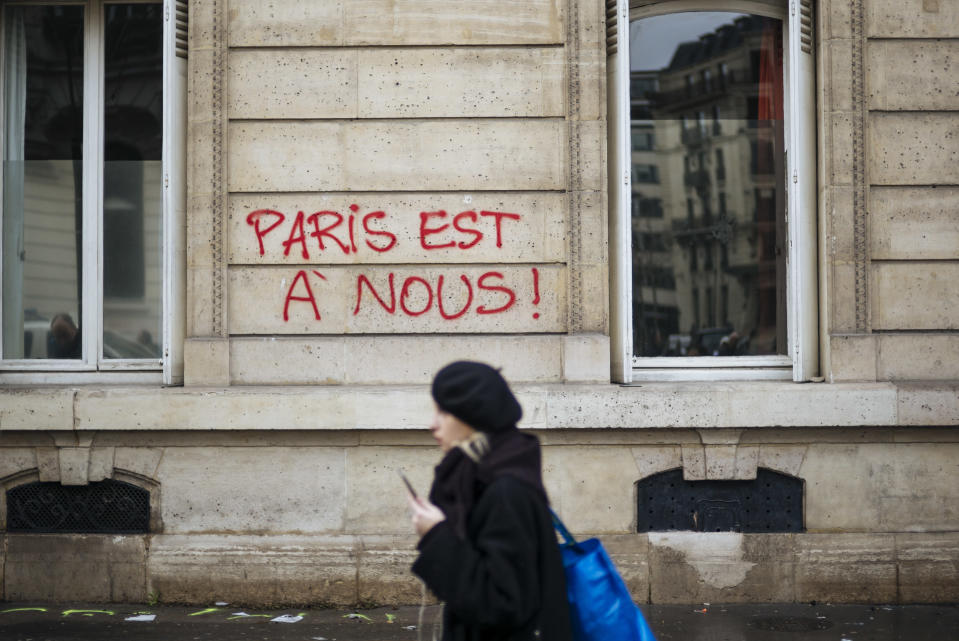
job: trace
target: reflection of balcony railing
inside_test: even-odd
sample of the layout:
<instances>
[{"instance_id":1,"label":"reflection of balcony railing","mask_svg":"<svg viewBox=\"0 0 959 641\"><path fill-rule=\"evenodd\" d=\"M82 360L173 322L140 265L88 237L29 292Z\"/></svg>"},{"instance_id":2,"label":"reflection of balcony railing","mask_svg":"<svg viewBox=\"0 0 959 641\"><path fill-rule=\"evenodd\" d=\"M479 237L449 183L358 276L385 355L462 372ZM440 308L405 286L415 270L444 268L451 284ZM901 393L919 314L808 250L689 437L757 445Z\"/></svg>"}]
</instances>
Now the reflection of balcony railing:
<instances>
[{"instance_id":1,"label":"reflection of balcony railing","mask_svg":"<svg viewBox=\"0 0 959 641\"><path fill-rule=\"evenodd\" d=\"M694 170L684 172L684 183L686 187L701 188L709 184L709 175L707 171L702 169Z\"/></svg>"},{"instance_id":2,"label":"reflection of balcony railing","mask_svg":"<svg viewBox=\"0 0 959 641\"><path fill-rule=\"evenodd\" d=\"M729 243L734 235L736 230L739 226L734 216L728 212L724 217L715 218L711 216L696 217L689 219L671 221L671 230L673 239L681 245L686 245L692 242L715 241L725 244Z\"/></svg>"},{"instance_id":3,"label":"reflection of balcony railing","mask_svg":"<svg viewBox=\"0 0 959 641\"><path fill-rule=\"evenodd\" d=\"M706 132L697 126L692 126L692 127L682 130L681 135L682 143L689 146L701 145L706 138Z\"/></svg>"},{"instance_id":4,"label":"reflection of balcony railing","mask_svg":"<svg viewBox=\"0 0 959 641\"><path fill-rule=\"evenodd\" d=\"M668 110L686 108L693 104L706 102L728 93L738 88L756 86L756 82L746 70L729 71L724 79L720 79L707 89L700 85L695 85L691 90L685 86L680 89L670 91L650 92L645 95L651 100L654 109L663 109Z\"/></svg>"}]
</instances>

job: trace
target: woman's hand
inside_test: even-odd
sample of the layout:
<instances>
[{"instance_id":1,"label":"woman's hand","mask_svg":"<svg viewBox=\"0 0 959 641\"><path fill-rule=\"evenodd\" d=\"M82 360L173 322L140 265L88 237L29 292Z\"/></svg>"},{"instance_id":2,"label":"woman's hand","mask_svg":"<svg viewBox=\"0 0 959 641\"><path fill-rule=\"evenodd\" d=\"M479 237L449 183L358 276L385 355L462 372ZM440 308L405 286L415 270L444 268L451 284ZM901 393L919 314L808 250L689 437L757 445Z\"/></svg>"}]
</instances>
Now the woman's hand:
<instances>
[{"instance_id":1,"label":"woman's hand","mask_svg":"<svg viewBox=\"0 0 959 641\"><path fill-rule=\"evenodd\" d=\"M408 503L411 509L412 513L411 521L415 530L420 537L424 535L437 524L446 518L444 513L435 505L425 499L408 495Z\"/></svg>"}]
</instances>

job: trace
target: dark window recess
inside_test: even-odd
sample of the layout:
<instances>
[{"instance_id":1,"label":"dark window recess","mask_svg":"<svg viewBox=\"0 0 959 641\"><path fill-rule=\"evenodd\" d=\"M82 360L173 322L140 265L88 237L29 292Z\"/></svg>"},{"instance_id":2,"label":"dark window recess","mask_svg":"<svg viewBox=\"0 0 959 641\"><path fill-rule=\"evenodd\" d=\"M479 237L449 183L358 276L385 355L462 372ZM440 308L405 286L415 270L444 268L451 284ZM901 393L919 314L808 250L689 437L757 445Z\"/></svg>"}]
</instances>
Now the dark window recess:
<instances>
[{"instance_id":1,"label":"dark window recess","mask_svg":"<svg viewBox=\"0 0 959 641\"><path fill-rule=\"evenodd\" d=\"M637 515L637 532L677 530L706 531L729 531L749 533L766 532L803 532L803 480L760 467L756 479L747 481L685 481L682 477L682 469L677 468L645 478L637 483L638 510Z\"/></svg>"},{"instance_id":2,"label":"dark window recess","mask_svg":"<svg viewBox=\"0 0 959 641\"><path fill-rule=\"evenodd\" d=\"M128 483L112 480L107 480L83 486L66 486L53 482L36 482L16 487L7 491L7 532L52 533L107 533L111 534L144 533L149 532L150 498L148 491Z\"/></svg>"}]
</instances>

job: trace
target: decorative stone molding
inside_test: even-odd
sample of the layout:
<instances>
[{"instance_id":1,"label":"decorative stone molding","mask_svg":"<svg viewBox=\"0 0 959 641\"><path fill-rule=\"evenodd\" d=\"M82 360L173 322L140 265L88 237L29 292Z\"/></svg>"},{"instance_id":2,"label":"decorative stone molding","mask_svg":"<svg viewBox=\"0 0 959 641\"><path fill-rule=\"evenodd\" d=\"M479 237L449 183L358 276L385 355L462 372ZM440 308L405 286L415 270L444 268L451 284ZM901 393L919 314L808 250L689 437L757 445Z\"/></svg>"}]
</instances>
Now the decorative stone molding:
<instances>
[{"instance_id":1,"label":"decorative stone molding","mask_svg":"<svg viewBox=\"0 0 959 641\"><path fill-rule=\"evenodd\" d=\"M866 35L863 0L850 0L850 9L852 36L852 131L853 153L852 162L853 184L854 257L855 269L855 327L858 332L864 333L870 331L869 312L869 291L868 287L869 273L867 200L868 196L865 141L865 119L867 110L865 80L865 64L864 60Z\"/></svg>"}]
</instances>

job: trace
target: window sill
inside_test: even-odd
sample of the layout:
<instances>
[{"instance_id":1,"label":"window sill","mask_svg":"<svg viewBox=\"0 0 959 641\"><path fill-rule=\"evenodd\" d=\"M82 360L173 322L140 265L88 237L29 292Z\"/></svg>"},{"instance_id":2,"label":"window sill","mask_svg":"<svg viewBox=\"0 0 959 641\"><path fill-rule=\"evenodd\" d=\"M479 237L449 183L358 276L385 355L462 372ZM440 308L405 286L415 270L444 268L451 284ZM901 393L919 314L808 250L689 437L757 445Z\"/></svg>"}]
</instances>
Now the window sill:
<instances>
[{"instance_id":1,"label":"window sill","mask_svg":"<svg viewBox=\"0 0 959 641\"><path fill-rule=\"evenodd\" d=\"M789 427L934 426L959 424L959 382L797 384L775 381L745 382L658 382L625 386L606 384L551 384L514 386L525 410L521 427L532 429L684 429ZM0 431L204 430L422 430L432 410L428 387L375 385L217 388L94 385L65 387L55 386L6 387L0 391Z\"/></svg>"}]
</instances>

